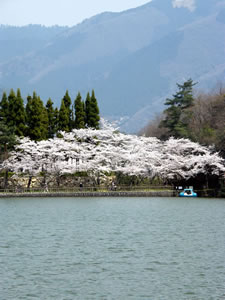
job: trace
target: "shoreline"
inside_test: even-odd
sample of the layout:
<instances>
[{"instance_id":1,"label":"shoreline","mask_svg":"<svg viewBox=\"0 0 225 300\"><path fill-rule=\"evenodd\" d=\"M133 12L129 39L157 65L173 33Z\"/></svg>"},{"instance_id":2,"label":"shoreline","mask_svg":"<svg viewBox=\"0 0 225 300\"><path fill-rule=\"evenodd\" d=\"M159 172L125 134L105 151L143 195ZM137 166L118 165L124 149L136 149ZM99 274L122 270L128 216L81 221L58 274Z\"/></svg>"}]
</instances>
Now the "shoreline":
<instances>
[{"instance_id":1,"label":"shoreline","mask_svg":"<svg viewBox=\"0 0 225 300\"><path fill-rule=\"evenodd\" d=\"M32 197L84 197L172 197L176 196L174 192L174 191L138 191L137 192L133 191L122 192L118 191L110 191L106 192L35 192L13 193L0 193L0 199L3 198L8 198L15 197L13 198Z\"/></svg>"}]
</instances>

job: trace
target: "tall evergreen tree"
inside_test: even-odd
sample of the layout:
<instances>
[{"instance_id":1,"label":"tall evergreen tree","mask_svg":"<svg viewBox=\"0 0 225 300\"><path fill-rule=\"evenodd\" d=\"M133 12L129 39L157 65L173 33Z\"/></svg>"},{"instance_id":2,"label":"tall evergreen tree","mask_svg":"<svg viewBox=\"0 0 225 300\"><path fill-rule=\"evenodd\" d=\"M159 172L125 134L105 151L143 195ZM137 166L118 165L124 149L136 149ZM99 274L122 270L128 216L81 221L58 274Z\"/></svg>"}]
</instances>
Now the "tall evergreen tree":
<instances>
[{"instance_id":1,"label":"tall evergreen tree","mask_svg":"<svg viewBox=\"0 0 225 300\"><path fill-rule=\"evenodd\" d=\"M33 97L28 96L27 101L26 109L27 115L27 123L28 129L27 133L30 138L36 141L42 140L47 138L48 136L48 115L43 103L39 96L38 97L34 91L33 96Z\"/></svg>"},{"instance_id":2,"label":"tall evergreen tree","mask_svg":"<svg viewBox=\"0 0 225 300\"><path fill-rule=\"evenodd\" d=\"M89 120L89 127L97 129L99 129L99 124L100 118L99 113L99 109L96 97L95 96L94 90L92 90L92 93L90 101L90 105Z\"/></svg>"},{"instance_id":3,"label":"tall evergreen tree","mask_svg":"<svg viewBox=\"0 0 225 300\"><path fill-rule=\"evenodd\" d=\"M80 93L81 92L79 92L75 100L74 106L75 108L75 128L78 129L85 128L85 119L84 102L82 100Z\"/></svg>"},{"instance_id":4,"label":"tall evergreen tree","mask_svg":"<svg viewBox=\"0 0 225 300\"><path fill-rule=\"evenodd\" d=\"M57 133L59 129L59 111L57 107L56 107L54 111L54 122L55 132Z\"/></svg>"},{"instance_id":5,"label":"tall evergreen tree","mask_svg":"<svg viewBox=\"0 0 225 300\"><path fill-rule=\"evenodd\" d=\"M8 119L9 111L9 105L8 98L6 92L3 92L2 98L0 104L0 121L2 121L6 124Z\"/></svg>"},{"instance_id":6,"label":"tall evergreen tree","mask_svg":"<svg viewBox=\"0 0 225 300\"><path fill-rule=\"evenodd\" d=\"M12 111L15 116L14 121L15 130L15 134L19 136L24 136L26 127L25 124L25 118L26 120L25 113L24 102L21 96L21 94L20 89L17 89L17 93L14 105L13 106L12 110L10 110L11 114L12 112Z\"/></svg>"},{"instance_id":7,"label":"tall evergreen tree","mask_svg":"<svg viewBox=\"0 0 225 300\"><path fill-rule=\"evenodd\" d=\"M86 127L90 127L90 123L91 107L91 100L90 93L88 92L86 97L85 104L85 123Z\"/></svg>"},{"instance_id":8,"label":"tall evergreen tree","mask_svg":"<svg viewBox=\"0 0 225 300\"><path fill-rule=\"evenodd\" d=\"M3 161L8 158L8 151L13 149L13 147L16 143L16 138L13 131L13 128L8 127L3 121L0 121L0 162ZM8 168L5 168L4 183L4 188L7 188L8 184L8 177L9 172Z\"/></svg>"},{"instance_id":9,"label":"tall evergreen tree","mask_svg":"<svg viewBox=\"0 0 225 300\"><path fill-rule=\"evenodd\" d=\"M8 155L8 151L11 150L16 143L16 139L13 128L12 127L8 127L4 122L5 121L0 121L0 153L1 153L0 157L0 161L7 159Z\"/></svg>"},{"instance_id":10,"label":"tall evergreen tree","mask_svg":"<svg viewBox=\"0 0 225 300\"><path fill-rule=\"evenodd\" d=\"M28 95L27 98L27 102L25 108L26 115L25 113L26 119L26 123L27 127L26 131L26 135L30 135L28 134L29 130L29 126L31 122L32 108L32 96Z\"/></svg>"},{"instance_id":11,"label":"tall evergreen tree","mask_svg":"<svg viewBox=\"0 0 225 300\"><path fill-rule=\"evenodd\" d=\"M69 94L68 90L66 90L66 92L63 98L64 104L67 109L70 109L71 107L72 102L70 97Z\"/></svg>"},{"instance_id":12,"label":"tall evergreen tree","mask_svg":"<svg viewBox=\"0 0 225 300\"><path fill-rule=\"evenodd\" d=\"M55 111L53 107L53 103L51 99L49 98L46 104L46 109L48 117L48 138L53 138L55 133L56 133L55 115Z\"/></svg>"},{"instance_id":13,"label":"tall evergreen tree","mask_svg":"<svg viewBox=\"0 0 225 300\"><path fill-rule=\"evenodd\" d=\"M191 117L191 112L190 108L192 107L194 102L193 93L193 87L196 83L195 84L191 78L182 84L177 84L178 88L178 92L174 95L172 99L167 98L165 104L165 105L170 106L164 111L165 119L161 122L161 126L167 128L169 135L177 138L182 137L189 137L190 133L188 127L189 121Z\"/></svg>"},{"instance_id":14,"label":"tall evergreen tree","mask_svg":"<svg viewBox=\"0 0 225 300\"><path fill-rule=\"evenodd\" d=\"M69 132L70 130L70 121L69 117L68 110L65 105L64 100L62 99L60 108L59 113L58 130Z\"/></svg>"},{"instance_id":15,"label":"tall evergreen tree","mask_svg":"<svg viewBox=\"0 0 225 300\"><path fill-rule=\"evenodd\" d=\"M7 119L7 125L10 127L14 127L15 111L14 107L16 100L16 95L13 89L11 89L9 94L8 97L9 111Z\"/></svg>"},{"instance_id":16,"label":"tall evergreen tree","mask_svg":"<svg viewBox=\"0 0 225 300\"><path fill-rule=\"evenodd\" d=\"M10 127L14 127L15 133L18 136L24 136L25 132L25 112L23 98L22 100L20 89L17 89L17 95L12 88L8 97L8 111L9 111L7 119L7 125Z\"/></svg>"},{"instance_id":17,"label":"tall evergreen tree","mask_svg":"<svg viewBox=\"0 0 225 300\"><path fill-rule=\"evenodd\" d=\"M69 122L69 130L71 130L73 126L73 115L71 107L72 102L70 97L69 94L68 90L66 90L66 92L62 100L63 100L65 107L67 111Z\"/></svg>"}]
</instances>

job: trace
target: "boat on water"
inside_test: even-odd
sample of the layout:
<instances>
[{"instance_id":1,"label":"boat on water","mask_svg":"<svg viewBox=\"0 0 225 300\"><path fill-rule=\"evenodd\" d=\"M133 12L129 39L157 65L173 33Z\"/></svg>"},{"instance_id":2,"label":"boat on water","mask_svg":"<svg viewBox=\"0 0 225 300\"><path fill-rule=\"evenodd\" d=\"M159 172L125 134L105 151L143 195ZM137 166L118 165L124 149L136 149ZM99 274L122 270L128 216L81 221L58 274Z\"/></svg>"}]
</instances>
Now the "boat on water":
<instances>
[{"instance_id":1,"label":"boat on water","mask_svg":"<svg viewBox=\"0 0 225 300\"><path fill-rule=\"evenodd\" d=\"M194 192L193 189L189 188L187 189L185 189L181 192L179 194L180 197L197 197L197 193Z\"/></svg>"}]
</instances>

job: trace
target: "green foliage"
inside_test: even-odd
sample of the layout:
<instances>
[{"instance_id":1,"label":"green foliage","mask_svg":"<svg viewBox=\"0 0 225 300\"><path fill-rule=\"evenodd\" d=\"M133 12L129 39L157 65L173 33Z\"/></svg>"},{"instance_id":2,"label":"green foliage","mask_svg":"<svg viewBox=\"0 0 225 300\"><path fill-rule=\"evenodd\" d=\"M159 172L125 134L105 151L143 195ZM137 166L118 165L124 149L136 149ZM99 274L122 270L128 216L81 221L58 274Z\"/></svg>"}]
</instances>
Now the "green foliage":
<instances>
[{"instance_id":1,"label":"green foliage","mask_svg":"<svg viewBox=\"0 0 225 300\"><path fill-rule=\"evenodd\" d=\"M56 137L59 138L63 138L63 135L59 132L57 132Z\"/></svg>"},{"instance_id":2,"label":"green foliage","mask_svg":"<svg viewBox=\"0 0 225 300\"><path fill-rule=\"evenodd\" d=\"M139 177L134 175L132 176L125 174L124 174L121 172L116 172L116 180L117 184L122 185L137 185L141 183L141 178Z\"/></svg>"},{"instance_id":3,"label":"green foliage","mask_svg":"<svg viewBox=\"0 0 225 300\"><path fill-rule=\"evenodd\" d=\"M3 92L2 98L0 104L0 120L6 123L8 121L9 113L9 105L8 98L6 92Z\"/></svg>"},{"instance_id":4,"label":"green foliage","mask_svg":"<svg viewBox=\"0 0 225 300\"><path fill-rule=\"evenodd\" d=\"M115 176L115 172L113 171L105 171L101 173L108 177L112 177Z\"/></svg>"},{"instance_id":5,"label":"green foliage","mask_svg":"<svg viewBox=\"0 0 225 300\"><path fill-rule=\"evenodd\" d=\"M59 119L58 126L58 130L69 132L70 130L70 122L68 110L65 105L64 100L62 99L60 108L59 113Z\"/></svg>"},{"instance_id":6,"label":"green foliage","mask_svg":"<svg viewBox=\"0 0 225 300\"><path fill-rule=\"evenodd\" d=\"M16 139L13 128L12 127L8 127L3 121L0 121L0 147L1 157L2 159L6 159L8 154L8 151L12 150L16 143Z\"/></svg>"},{"instance_id":7,"label":"green foliage","mask_svg":"<svg viewBox=\"0 0 225 300\"><path fill-rule=\"evenodd\" d=\"M26 119L25 114L24 102L21 96L21 93L19 88L17 91L16 97L14 97L14 94L13 89L9 96L9 104L10 118L9 125L15 128L15 134L18 136L24 136L26 131L25 120ZM12 97L11 95L12 92Z\"/></svg>"},{"instance_id":8,"label":"green foliage","mask_svg":"<svg viewBox=\"0 0 225 300\"><path fill-rule=\"evenodd\" d=\"M33 97L28 96L27 99L26 111L27 117L27 135L32 139L36 141L47 139L48 135L48 115L43 103L39 96L38 97L34 91L33 96Z\"/></svg>"},{"instance_id":9,"label":"green foliage","mask_svg":"<svg viewBox=\"0 0 225 300\"><path fill-rule=\"evenodd\" d=\"M77 97L76 97L74 105L75 109L75 128L78 129L85 128L85 117L84 102L82 100L80 93L78 93Z\"/></svg>"},{"instance_id":10,"label":"green foliage","mask_svg":"<svg viewBox=\"0 0 225 300\"><path fill-rule=\"evenodd\" d=\"M165 105L169 106L164 112L166 118L162 121L160 126L164 127L168 129L168 135L173 136L177 138L182 137L189 137L190 135L188 127L189 121L191 117L191 110L190 110L194 103L193 92L193 86L197 83L193 83L193 79L189 79L189 80L185 82L181 85L182 84L177 84L178 88L178 91L171 99L169 98L166 99Z\"/></svg>"},{"instance_id":11,"label":"green foliage","mask_svg":"<svg viewBox=\"0 0 225 300\"><path fill-rule=\"evenodd\" d=\"M86 123L86 126L92 128L99 129L99 124L100 118L99 113L99 109L95 95L94 90L92 90L92 93L91 98L89 92L87 95L85 103Z\"/></svg>"},{"instance_id":12,"label":"green foliage","mask_svg":"<svg viewBox=\"0 0 225 300\"><path fill-rule=\"evenodd\" d=\"M59 129L59 112L58 108L55 108L54 113L54 119L53 119L55 131L57 133Z\"/></svg>"},{"instance_id":13,"label":"green foliage","mask_svg":"<svg viewBox=\"0 0 225 300\"><path fill-rule=\"evenodd\" d=\"M73 127L73 115L71 107L72 102L70 97L69 94L68 90L66 90L66 92L61 102L61 106L63 101L65 106L65 111L63 113L64 115L67 111L68 116L65 118L68 118L68 130L64 130L66 131L70 131Z\"/></svg>"},{"instance_id":14,"label":"green foliage","mask_svg":"<svg viewBox=\"0 0 225 300\"><path fill-rule=\"evenodd\" d=\"M32 96L28 95L27 100L26 107L24 107L24 102L21 96L20 88L18 89L16 95L12 88L8 96L4 91L0 103L0 120L9 127L14 129L15 136L27 136L36 141L54 137L60 131L64 131L69 132L74 128L78 129L88 127L99 129L99 110L96 98L95 97L94 91L92 91L92 97L88 92L85 104L82 100L80 93L79 92L74 102L75 114L75 119L74 121L73 105L71 109L71 99L67 90L61 102L60 109L54 108L52 100L49 98L45 106L39 96L34 91Z\"/></svg>"},{"instance_id":15,"label":"green foliage","mask_svg":"<svg viewBox=\"0 0 225 300\"><path fill-rule=\"evenodd\" d=\"M70 109L72 102L70 97L69 94L68 90L66 90L66 92L62 100L63 100L66 108L69 109Z\"/></svg>"},{"instance_id":16,"label":"green foliage","mask_svg":"<svg viewBox=\"0 0 225 300\"><path fill-rule=\"evenodd\" d=\"M142 130L141 134L148 136L155 136L162 139L165 139L171 136L179 138L188 138L205 146L213 145L218 152L225 158L225 89L220 88L219 92L215 91L208 94L199 94L194 100L192 93L193 81L190 79L182 85L178 85L179 90L173 97L172 99L166 99L165 105L169 106L159 118L154 120Z\"/></svg>"},{"instance_id":17,"label":"green foliage","mask_svg":"<svg viewBox=\"0 0 225 300\"><path fill-rule=\"evenodd\" d=\"M3 178L5 177L5 172L6 174L5 170L4 170L0 172L0 177ZM13 172L7 172L7 176L10 178L16 173Z\"/></svg>"},{"instance_id":18,"label":"green foliage","mask_svg":"<svg viewBox=\"0 0 225 300\"><path fill-rule=\"evenodd\" d=\"M89 126L90 115L91 107L91 98L89 92L88 92L86 97L85 104L85 123L88 128Z\"/></svg>"},{"instance_id":19,"label":"green foliage","mask_svg":"<svg viewBox=\"0 0 225 300\"><path fill-rule=\"evenodd\" d=\"M56 133L56 128L55 115L55 111L53 107L53 103L51 99L49 98L46 104L46 109L48 117L48 138L53 138L55 133Z\"/></svg>"},{"instance_id":20,"label":"green foliage","mask_svg":"<svg viewBox=\"0 0 225 300\"><path fill-rule=\"evenodd\" d=\"M221 152L221 154L225 159L225 128L222 129L222 127L219 131L218 129L217 137L217 141L215 145L217 150Z\"/></svg>"},{"instance_id":21,"label":"green foliage","mask_svg":"<svg viewBox=\"0 0 225 300\"><path fill-rule=\"evenodd\" d=\"M74 173L73 172L73 176L78 177L88 177L88 173L85 171L78 171Z\"/></svg>"}]
</instances>

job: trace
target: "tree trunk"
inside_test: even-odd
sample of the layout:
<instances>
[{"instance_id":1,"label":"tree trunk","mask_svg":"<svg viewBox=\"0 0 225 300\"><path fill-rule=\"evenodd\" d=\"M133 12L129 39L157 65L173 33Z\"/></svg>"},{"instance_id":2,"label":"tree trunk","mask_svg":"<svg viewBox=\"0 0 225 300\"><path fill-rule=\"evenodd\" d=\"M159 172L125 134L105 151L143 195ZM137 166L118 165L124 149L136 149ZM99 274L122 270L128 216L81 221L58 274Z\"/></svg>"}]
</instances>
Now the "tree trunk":
<instances>
[{"instance_id":1,"label":"tree trunk","mask_svg":"<svg viewBox=\"0 0 225 300\"><path fill-rule=\"evenodd\" d=\"M8 168L6 168L5 172L4 185L4 189L7 189L8 185Z\"/></svg>"},{"instance_id":2,"label":"tree trunk","mask_svg":"<svg viewBox=\"0 0 225 300\"><path fill-rule=\"evenodd\" d=\"M27 189L29 189L31 184L32 178L34 176L30 175L29 178L28 184L27 185Z\"/></svg>"}]
</instances>

